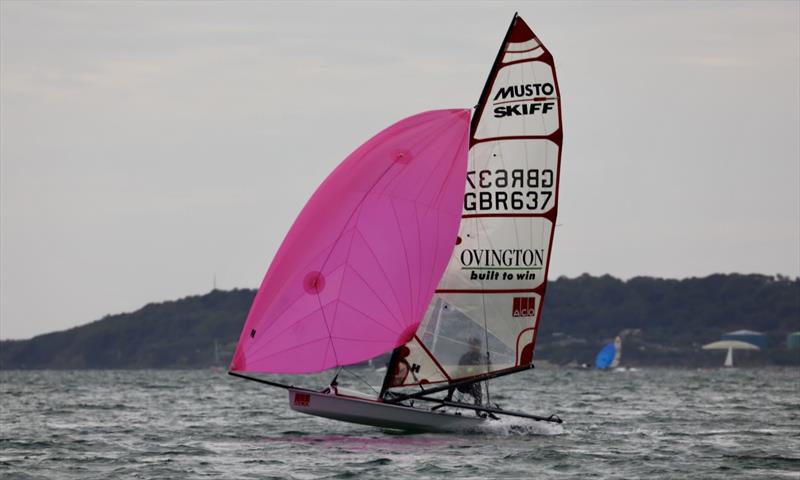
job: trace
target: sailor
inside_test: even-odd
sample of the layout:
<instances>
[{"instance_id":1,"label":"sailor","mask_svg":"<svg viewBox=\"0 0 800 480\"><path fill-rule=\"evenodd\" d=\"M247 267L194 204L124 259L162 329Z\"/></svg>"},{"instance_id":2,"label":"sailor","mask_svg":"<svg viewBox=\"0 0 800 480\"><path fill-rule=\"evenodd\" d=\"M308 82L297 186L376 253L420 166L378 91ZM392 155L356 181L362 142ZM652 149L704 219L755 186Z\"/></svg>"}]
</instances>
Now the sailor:
<instances>
[{"instance_id":1,"label":"sailor","mask_svg":"<svg viewBox=\"0 0 800 480\"><path fill-rule=\"evenodd\" d=\"M407 359L411 352L407 346L403 345L396 351L397 360L391 371L392 379L390 386L399 386L404 385L407 377L410 372L413 373Z\"/></svg>"},{"instance_id":2,"label":"sailor","mask_svg":"<svg viewBox=\"0 0 800 480\"><path fill-rule=\"evenodd\" d=\"M479 366L482 362L481 349L481 341L476 337L471 337L468 341L469 350L460 357L459 362L459 374L464 377L479 374L478 370ZM482 405L482 390L479 382L456 385L455 387L449 387L445 401L451 401L453 393L456 389L460 392L472 396L474 400L475 405Z\"/></svg>"}]
</instances>

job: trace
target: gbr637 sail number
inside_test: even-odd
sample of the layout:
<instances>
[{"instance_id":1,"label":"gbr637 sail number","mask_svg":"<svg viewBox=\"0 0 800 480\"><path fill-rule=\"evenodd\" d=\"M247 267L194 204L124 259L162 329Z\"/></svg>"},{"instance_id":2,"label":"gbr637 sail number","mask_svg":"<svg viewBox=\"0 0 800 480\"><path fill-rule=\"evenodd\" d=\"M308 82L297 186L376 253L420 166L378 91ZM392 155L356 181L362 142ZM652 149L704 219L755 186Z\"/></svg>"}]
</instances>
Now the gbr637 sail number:
<instances>
[{"instance_id":1,"label":"gbr637 sail number","mask_svg":"<svg viewBox=\"0 0 800 480\"><path fill-rule=\"evenodd\" d=\"M553 192L555 174L552 169L495 169L473 170L467 172L468 191L464 194L464 211L543 211L549 207ZM470 190L481 190L475 193Z\"/></svg>"}]
</instances>

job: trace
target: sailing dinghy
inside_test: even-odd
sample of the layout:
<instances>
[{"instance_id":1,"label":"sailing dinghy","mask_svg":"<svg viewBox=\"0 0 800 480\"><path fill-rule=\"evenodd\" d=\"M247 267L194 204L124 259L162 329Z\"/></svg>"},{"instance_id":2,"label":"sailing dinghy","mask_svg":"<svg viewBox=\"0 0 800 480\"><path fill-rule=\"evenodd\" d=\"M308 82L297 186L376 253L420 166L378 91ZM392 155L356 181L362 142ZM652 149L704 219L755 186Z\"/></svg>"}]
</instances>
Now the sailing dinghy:
<instances>
[{"instance_id":1,"label":"sailing dinghy","mask_svg":"<svg viewBox=\"0 0 800 480\"><path fill-rule=\"evenodd\" d=\"M621 336L617 336L614 341L607 344L599 351L595 358L595 367L602 370L619 368L622 352Z\"/></svg>"},{"instance_id":2,"label":"sailing dinghy","mask_svg":"<svg viewBox=\"0 0 800 480\"><path fill-rule=\"evenodd\" d=\"M291 408L302 413L385 428L428 431L451 431L471 428L506 415L560 423L560 418L506 410L492 403L489 380L532 368L556 220L562 136L561 107L553 57L522 19L514 15L473 114L468 110L433 110L404 119L379 133L348 156L318 188L294 223L273 260L251 307L230 366L229 374L287 390ZM323 390L296 387L247 375L251 373L305 374L365 362L389 351L392 355L379 393L368 395L340 388L335 379Z\"/></svg>"}]
</instances>

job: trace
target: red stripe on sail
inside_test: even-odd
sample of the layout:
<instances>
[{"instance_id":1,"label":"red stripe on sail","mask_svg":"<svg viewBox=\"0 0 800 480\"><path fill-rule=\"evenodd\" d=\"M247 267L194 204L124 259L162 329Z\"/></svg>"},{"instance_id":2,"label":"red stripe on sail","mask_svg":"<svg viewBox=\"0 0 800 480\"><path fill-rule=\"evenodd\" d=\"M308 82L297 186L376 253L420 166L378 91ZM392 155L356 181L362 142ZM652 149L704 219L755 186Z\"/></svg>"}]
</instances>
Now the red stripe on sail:
<instances>
[{"instance_id":1,"label":"red stripe on sail","mask_svg":"<svg viewBox=\"0 0 800 480\"><path fill-rule=\"evenodd\" d=\"M541 44L536 46L525 50L517 50L519 51L513 50L508 50L507 49L506 54L515 54L531 52L531 51L536 50L541 48Z\"/></svg>"}]
</instances>

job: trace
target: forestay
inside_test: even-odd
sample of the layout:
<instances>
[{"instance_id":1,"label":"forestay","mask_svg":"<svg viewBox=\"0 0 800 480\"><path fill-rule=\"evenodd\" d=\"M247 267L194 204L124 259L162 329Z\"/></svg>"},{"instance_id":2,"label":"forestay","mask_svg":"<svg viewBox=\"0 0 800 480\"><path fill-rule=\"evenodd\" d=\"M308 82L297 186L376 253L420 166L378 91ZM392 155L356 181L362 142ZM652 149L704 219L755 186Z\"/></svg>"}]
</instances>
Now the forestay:
<instances>
[{"instance_id":1,"label":"forestay","mask_svg":"<svg viewBox=\"0 0 800 480\"><path fill-rule=\"evenodd\" d=\"M306 373L356 363L379 355L407 342L417 329L450 258L457 237L466 170L470 110L438 110L412 116L384 130L348 156L318 188L292 226L268 270L247 317L230 368L234 371L282 373Z\"/></svg>"},{"instance_id":2,"label":"forestay","mask_svg":"<svg viewBox=\"0 0 800 480\"><path fill-rule=\"evenodd\" d=\"M552 56L521 18L515 16L498 54L472 120L468 168L458 238L448 265L414 338L394 354L384 387L392 387L450 381L531 365L542 308L556 218L562 135L560 98Z\"/></svg>"}]
</instances>

